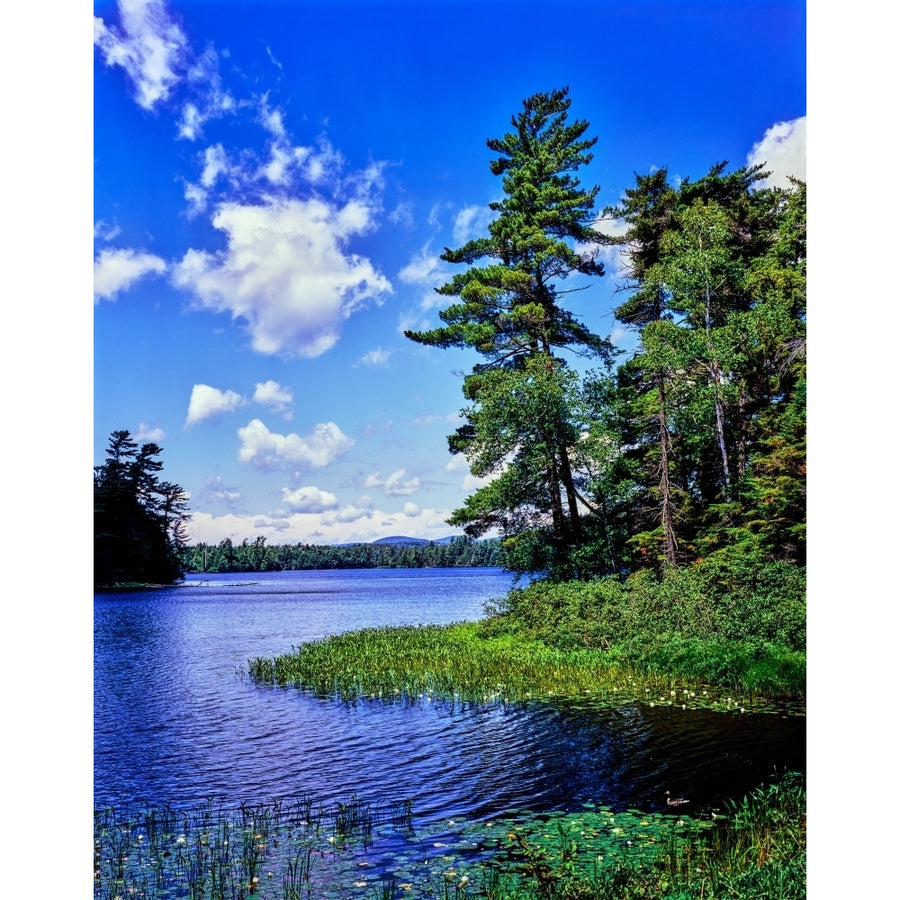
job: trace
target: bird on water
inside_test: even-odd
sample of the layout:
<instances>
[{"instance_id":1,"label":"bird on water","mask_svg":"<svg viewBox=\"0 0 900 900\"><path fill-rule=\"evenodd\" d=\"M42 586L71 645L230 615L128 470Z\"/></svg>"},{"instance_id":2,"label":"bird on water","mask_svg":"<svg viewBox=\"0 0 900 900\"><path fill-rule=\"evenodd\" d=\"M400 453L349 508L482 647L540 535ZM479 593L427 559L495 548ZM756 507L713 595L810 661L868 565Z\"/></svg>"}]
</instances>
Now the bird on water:
<instances>
[{"instance_id":1,"label":"bird on water","mask_svg":"<svg viewBox=\"0 0 900 900\"><path fill-rule=\"evenodd\" d=\"M666 790L666 801L668 806L672 807L684 805L689 803L690 801L684 798L680 797L671 797L669 790Z\"/></svg>"}]
</instances>

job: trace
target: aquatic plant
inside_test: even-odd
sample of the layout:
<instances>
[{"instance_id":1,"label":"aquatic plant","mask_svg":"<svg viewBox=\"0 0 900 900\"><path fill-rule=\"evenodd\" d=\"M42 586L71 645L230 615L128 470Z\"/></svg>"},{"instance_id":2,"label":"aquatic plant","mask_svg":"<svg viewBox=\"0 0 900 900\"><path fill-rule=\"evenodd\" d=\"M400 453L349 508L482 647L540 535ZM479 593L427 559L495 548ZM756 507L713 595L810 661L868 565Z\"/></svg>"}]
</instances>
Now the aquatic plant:
<instances>
[{"instance_id":1,"label":"aquatic plant","mask_svg":"<svg viewBox=\"0 0 900 900\"><path fill-rule=\"evenodd\" d=\"M106 808L95 812L95 900L135 897L151 900L226 898L233 900L327 900L352 897L361 900L397 900L404 897L439 900L627 900L650 897L686 900L715 897L800 899L805 896L805 786L800 775L790 773L715 812L705 811L696 817L585 805L581 811L536 815L525 810L485 822L449 821L413 830L410 801L379 805L355 797L336 805L317 804L306 798L229 806L211 802L177 810L170 807Z\"/></svg>"}]
</instances>

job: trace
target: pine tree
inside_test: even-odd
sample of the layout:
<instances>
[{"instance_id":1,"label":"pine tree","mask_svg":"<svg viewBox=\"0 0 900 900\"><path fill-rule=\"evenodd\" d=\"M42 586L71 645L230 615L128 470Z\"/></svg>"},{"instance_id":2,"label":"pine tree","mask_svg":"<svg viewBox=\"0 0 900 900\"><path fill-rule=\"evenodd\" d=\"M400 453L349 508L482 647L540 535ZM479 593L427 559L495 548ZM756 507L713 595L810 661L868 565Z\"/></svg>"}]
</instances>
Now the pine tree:
<instances>
[{"instance_id":1,"label":"pine tree","mask_svg":"<svg viewBox=\"0 0 900 900\"><path fill-rule=\"evenodd\" d=\"M561 305L567 292L562 283L571 276L601 276L605 270L597 255L602 238L594 228L597 187L584 189L574 172L591 161L596 138L585 138L589 122L569 119L568 87L527 97L521 112L511 117L512 130L500 138L487 140L487 147L499 155L489 163L493 175L501 176L504 198L489 205L495 215L486 236L470 241L457 250L445 249L442 260L469 267L437 290L441 295L458 299L439 313L444 325L428 331L406 332L407 337L426 346L473 348L484 358L464 380L463 393L472 404L462 412L467 422L449 437L450 451L464 453L480 474L500 476L473 495L451 520L476 536L495 526L508 536L549 519L547 532L551 545L561 554L582 540L581 513L571 454L573 426L565 404L542 410L541 416L522 416L524 398L535 398L540 380L558 396L564 389L565 351L611 359L613 352L610 342L594 334Z\"/></svg>"}]
</instances>

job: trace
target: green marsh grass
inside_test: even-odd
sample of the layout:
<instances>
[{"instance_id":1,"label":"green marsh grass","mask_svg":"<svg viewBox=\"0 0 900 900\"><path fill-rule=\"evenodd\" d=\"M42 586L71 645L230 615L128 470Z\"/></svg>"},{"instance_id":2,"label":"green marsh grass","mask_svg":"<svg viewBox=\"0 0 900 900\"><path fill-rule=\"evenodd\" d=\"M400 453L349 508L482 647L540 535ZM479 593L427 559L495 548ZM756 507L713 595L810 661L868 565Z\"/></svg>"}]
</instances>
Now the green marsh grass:
<instances>
[{"instance_id":1,"label":"green marsh grass","mask_svg":"<svg viewBox=\"0 0 900 900\"><path fill-rule=\"evenodd\" d=\"M249 661L249 674L256 682L274 685L296 685L322 696L351 700L366 698L476 702L502 701L516 703L563 696L590 698L593 704L619 705L630 702L739 711L744 710L787 709L799 694L787 689L739 691L702 678L703 668L689 669L690 675L669 674L664 664L640 663L620 649L559 648L478 622L435 626L369 628L307 643L290 653L267 659L257 658Z\"/></svg>"}]
</instances>

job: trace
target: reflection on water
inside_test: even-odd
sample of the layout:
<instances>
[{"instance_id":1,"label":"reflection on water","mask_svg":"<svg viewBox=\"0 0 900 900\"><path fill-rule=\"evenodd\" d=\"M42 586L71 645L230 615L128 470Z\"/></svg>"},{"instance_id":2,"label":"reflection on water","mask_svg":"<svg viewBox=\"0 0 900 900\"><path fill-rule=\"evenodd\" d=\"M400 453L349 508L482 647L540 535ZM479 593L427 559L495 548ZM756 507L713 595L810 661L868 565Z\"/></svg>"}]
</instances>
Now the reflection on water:
<instances>
[{"instance_id":1,"label":"reflection on water","mask_svg":"<svg viewBox=\"0 0 900 900\"><path fill-rule=\"evenodd\" d=\"M266 573L247 585L245 576L211 576L208 583L153 592L95 597L95 803L141 800L182 805L213 797L234 801L309 795L328 804L356 795L376 803L411 798L419 822L454 816L486 818L508 809L570 809L589 801L616 807L663 808L665 788L692 798L693 809L741 794L782 768L806 769L804 719L637 706L606 711L567 701L523 707L366 700L344 703L320 699L294 688L261 688L239 673L250 658L284 653L302 642L347 630L380 625L442 623L480 618L485 600L506 593L512 577L496 569L455 569Z\"/></svg>"}]
</instances>

